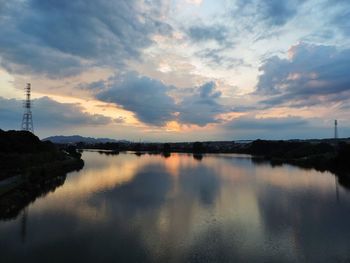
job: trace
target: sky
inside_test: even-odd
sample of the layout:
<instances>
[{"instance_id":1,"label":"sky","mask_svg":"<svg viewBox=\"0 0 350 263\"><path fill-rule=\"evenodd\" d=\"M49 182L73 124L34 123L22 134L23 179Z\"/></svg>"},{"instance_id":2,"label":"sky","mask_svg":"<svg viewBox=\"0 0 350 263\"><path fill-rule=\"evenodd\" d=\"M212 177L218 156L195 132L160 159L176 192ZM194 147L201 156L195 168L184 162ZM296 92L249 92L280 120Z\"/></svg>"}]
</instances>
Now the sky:
<instances>
[{"instance_id":1,"label":"sky","mask_svg":"<svg viewBox=\"0 0 350 263\"><path fill-rule=\"evenodd\" d=\"M0 0L0 130L20 129L23 112L22 104L26 83L32 83L34 133L42 138L54 135L70 135L77 134L94 137L105 137L135 141L175 141L261 139L291 139L330 138L334 136L334 119L339 120L339 137L350 137L350 7L349 0L123 0Z\"/></svg>"}]
</instances>

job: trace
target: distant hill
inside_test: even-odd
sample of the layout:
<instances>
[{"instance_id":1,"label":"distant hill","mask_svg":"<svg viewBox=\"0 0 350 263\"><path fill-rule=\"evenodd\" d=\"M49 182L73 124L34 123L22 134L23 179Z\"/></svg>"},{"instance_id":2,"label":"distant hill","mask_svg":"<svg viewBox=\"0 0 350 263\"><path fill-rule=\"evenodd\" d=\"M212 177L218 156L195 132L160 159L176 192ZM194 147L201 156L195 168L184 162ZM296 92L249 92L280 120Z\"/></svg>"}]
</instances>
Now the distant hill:
<instances>
[{"instance_id":1,"label":"distant hill","mask_svg":"<svg viewBox=\"0 0 350 263\"><path fill-rule=\"evenodd\" d=\"M117 142L121 142L121 140L117 140L106 138L99 138L85 137L78 135L74 135L70 136L53 136L43 139L43 141L50 141L57 144L75 144L81 142L88 144L106 143L111 142L115 143Z\"/></svg>"},{"instance_id":2,"label":"distant hill","mask_svg":"<svg viewBox=\"0 0 350 263\"><path fill-rule=\"evenodd\" d=\"M31 133L26 131L17 131L13 130L7 131L0 130L0 154L5 154L18 153L22 154L29 153L34 154L32 153L52 152L56 150L53 144L49 142L42 142L38 137Z\"/></svg>"},{"instance_id":3,"label":"distant hill","mask_svg":"<svg viewBox=\"0 0 350 263\"><path fill-rule=\"evenodd\" d=\"M37 174L42 179L43 175L46 179L46 175L55 173L52 171L65 173L83 167L83 162L81 159L81 154L76 151L74 147L71 146L61 149L51 142L49 141L42 141L36 136L30 132L26 131L17 131L13 130L7 131L0 130L0 180L19 175L23 175L32 177L32 175Z\"/></svg>"}]
</instances>

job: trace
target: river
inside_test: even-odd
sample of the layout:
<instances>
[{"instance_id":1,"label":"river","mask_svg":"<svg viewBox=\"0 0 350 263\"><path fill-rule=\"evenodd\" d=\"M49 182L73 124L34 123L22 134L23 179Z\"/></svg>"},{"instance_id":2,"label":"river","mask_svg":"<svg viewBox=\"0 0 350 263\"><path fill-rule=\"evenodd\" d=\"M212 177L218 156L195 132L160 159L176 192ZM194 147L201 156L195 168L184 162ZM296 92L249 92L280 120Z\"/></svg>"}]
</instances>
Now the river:
<instances>
[{"instance_id":1,"label":"river","mask_svg":"<svg viewBox=\"0 0 350 263\"><path fill-rule=\"evenodd\" d=\"M13 218L2 218L0 222L0 262L155 262L350 262L350 191L338 183L336 177L327 172L323 173L287 165L273 167L268 163L255 162L249 155L217 154L201 156L193 156L189 154L173 154L169 157L145 154L140 156L132 153L121 153L117 155L85 151L82 157L86 163L83 169L69 174L59 185L43 195L35 198Z\"/></svg>"}]
</instances>

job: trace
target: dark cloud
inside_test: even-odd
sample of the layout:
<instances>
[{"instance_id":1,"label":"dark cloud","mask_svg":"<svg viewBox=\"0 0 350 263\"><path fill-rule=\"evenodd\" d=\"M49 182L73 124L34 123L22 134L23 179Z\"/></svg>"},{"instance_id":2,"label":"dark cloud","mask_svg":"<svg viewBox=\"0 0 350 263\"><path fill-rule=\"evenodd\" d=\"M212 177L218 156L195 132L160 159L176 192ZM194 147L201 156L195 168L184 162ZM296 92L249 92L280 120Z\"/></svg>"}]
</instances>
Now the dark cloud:
<instances>
[{"instance_id":1,"label":"dark cloud","mask_svg":"<svg viewBox=\"0 0 350 263\"><path fill-rule=\"evenodd\" d=\"M216 123L220 121L216 117L217 115L226 111L225 107L221 105L218 101L221 96L221 92L217 90L215 82L209 82L195 89L194 93L184 98L178 106L179 118L180 123L195 124L199 126L204 126L210 123Z\"/></svg>"},{"instance_id":2,"label":"dark cloud","mask_svg":"<svg viewBox=\"0 0 350 263\"><path fill-rule=\"evenodd\" d=\"M127 74L110 80L110 87L98 93L96 97L102 101L115 103L121 106L125 109L134 113L139 120L145 123L156 125L163 125L168 121L174 118L173 114L176 107L174 99L167 93L170 91L171 87L166 85L159 81L142 76L139 76L135 73L129 73Z\"/></svg>"},{"instance_id":3,"label":"dark cloud","mask_svg":"<svg viewBox=\"0 0 350 263\"><path fill-rule=\"evenodd\" d=\"M334 26L340 29L343 34L347 37L350 36L350 3L348 2L346 3L345 3L341 11L335 16L334 17L332 22L333 26Z\"/></svg>"},{"instance_id":4,"label":"dark cloud","mask_svg":"<svg viewBox=\"0 0 350 263\"><path fill-rule=\"evenodd\" d=\"M173 86L168 86L161 82L144 76L140 76L135 73L129 73L109 80L105 90L96 93L96 98L103 101L117 104L121 106L125 109L134 113L139 120L145 123L157 126L163 126L166 122L176 120L184 124L193 124L201 126L217 122L216 115L225 111L225 108L219 104L218 100L221 96L221 92L217 91L215 82L209 82L199 87L189 89L192 93L182 96L182 101L176 102L169 92L176 90Z\"/></svg>"},{"instance_id":5,"label":"dark cloud","mask_svg":"<svg viewBox=\"0 0 350 263\"><path fill-rule=\"evenodd\" d=\"M266 60L260 69L263 73L259 78L257 86L256 94L268 96L262 103L269 105L275 105L286 104L297 107L306 106L330 102L339 102L348 100L350 97L350 76L348 73L350 66L350 49L340 50L332 46L314 45L301 43L289 49L290 59L282 59L276 56Z\"/></svg>"},{"instance_id":6,"label":"dark cloud","mask_svg":"<svg viewBox=\"0 0 350 263\"><path fill-rule=\"evenodd\" d=\"M236 105L230 108L230 110L231 112L244 113L251 111L262 109L264 108L259 105Z\"/></svg>"},{"instance_id":7,"label":"dark cloud","mask_svg":"<svg viewBox=\"0 0 350 263\"><path fill-rule=\"evenodd\" d=\"M92 125L94 126L99 125L106 125L113 122L113 119L97 114L91 114L84 112L82 108L79 104L65 103L60 103L47 97L33 100L33 120L35 128L42 129L69 127L78 127ZM23 112L22 101L13 99L0 98L0 129L19 129L21 123ZM120 121L118 118L116 121Z\"/></svg>"},{"instance_id":8,"label":"dark cloud","mask_svg":"<svg viewBox=\"0 0 350 263\"><path fill-rule=\"evenodd\" d=\"M228 35L228 31L226 27L221 25L212 25L210 26L202 25L191 26L187 31L187 33L191 40L195 41L196 42L208 41L213 40L220 44L228 42L227 41Z\"/></svg>"},{"instance_id":9,"label":"dark cloud","mask_svg":"<svg viewBox=\"0 0 350 263\"><path fill-rule=\"evenodd\" d=\"M222 47L220 48L207 48L195 53L195 55L205 60L208 64L209 65L215 68L219 67L217 66L224 67L230 69L241 66L249 66L249 65L245 63L243 59L239 58L235 58L231 56L224 54L227 49L226 47Z\"/></svg>"},{"instance_id":10,"label":"dark cloud","mask_svg":"<svg viewBox=\"0 0 350 263\"><path fill-rule=\"evenodd\" d=\"M68 0L30 0L26 1L14 0L0 10L1 16L0 21L3 35L0 39L0 48L1 66L11 71L20 72L27 72L44 73L50 76L74 74L85 67L93 65L100 65L121 66L126 59L139 59L140 51L152 43L151 34L168 34L171 30L170 26L161 22L157 18L156 13L158 12L151 2L134 0L101 0L88 2L81 0L72 1Z\"/></svg>"},{"instance_id":11,"label":"dark cloud","mask_svg":"<svg viewBox=\"0 0 350 263\"><path fill-rule=\"evenodd\" d=\"M0 19L4 19L11 5L11 2L6 0L0 0Z\"/></svg>"},{"instance_id":12,"label":"dark cloud","mask_svg":"<svg viewBox=\"0 0 350 263\"><path fill-rule=\"evenodd\" d=\"M341 31L345 36L349 36L350 34L350 20L349 22L350 14L350 2L347 0L327 0L323 3L322 7L322 11L326 13L330 13L330 22L329 20L327 21L331 27L333 29L337 29Z\"/></svg>"},{"instance_id":13,"label":"dark cloud","mask_svg":"<svg viewBox=\"0 0 350 263\"><path fill-rule=\"evenodd\" d=\"M209 65L213 67L224 67L228 69L232 69L234 67L240 66L244 64L244 62L242 59L234 58L224 53L235 45L233 41L231 36L230 38L230 31L226 26L218 24L213 25L198 25L187 28L187 34L191 40L196 43L214 41L220 46L213 48L206 48L202 49L194 54L196 56L202 59Z\"/></svg>"},{"instance_id":14,"label":"dark cloud","mask_svg":"<svg viewBox=\"0 0 350 263\"><path fill-rule=\"evenodd\" d=\"M227 124L226 126L233 129L252 130L268 130L272 131L277 130L284 130L294 128L304 127L308 125L308 123L306 120L299 117L293 117L267 118L245 117L246 116L235 119Z\"/></svg>"},{"instance_id":15,"label":"dark cloud","mask_svg":"<svg viewBox=\"0 0 350 263\"><path fill-rule=\"evenodd\" d=\"M87 90L95 92L98 91L102 90L106 88L106 81L104 80L100 80L89 83L81 83L76 87L83 90Z\"/></svg>"},{"instance_id":16,"label":"dark cloud","mask_svg":"<svg viewBox=\"0 0 350 263\"><path fill-rule=\"evenodd\" d=\"M236 8L234 12L234 16L240 16L250 17L250 22L253 22L251 26L255 26L255 22L261 22L265 23L270 26L281 26L285 24L297 14L299 6L308 0L283 0L285 1L277 0L238 0Z\"/></svg>"},{"instance_id":17,"label":"dark cloud","mask_svg":"<svg viewBox=\"0 0 350 263\"><path fill-rule=\"evenodd\" d=\"M227 137L231 136L236 139L270 139L274 140L285 139L300 139L323 138L332 138L334 130L333 129L333 121L326 123L321 118L304 118L296 116L278 117L259 118L253 115L245 115L223 124L223 132L226 138ZM346 134L348 132L348 128L344 124L342 128L342 134Z\"/></svg>"}]
</instances>

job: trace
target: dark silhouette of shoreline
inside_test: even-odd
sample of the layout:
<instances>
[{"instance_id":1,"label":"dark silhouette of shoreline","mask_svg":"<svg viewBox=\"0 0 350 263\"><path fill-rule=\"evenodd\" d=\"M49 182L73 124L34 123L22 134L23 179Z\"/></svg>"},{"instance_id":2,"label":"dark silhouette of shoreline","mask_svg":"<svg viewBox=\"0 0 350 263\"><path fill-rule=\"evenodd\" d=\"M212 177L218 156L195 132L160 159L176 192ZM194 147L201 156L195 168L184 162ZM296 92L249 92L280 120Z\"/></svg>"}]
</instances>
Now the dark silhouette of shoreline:
<instances>
[{"instance_id":1,"label":"dark silhouette of shoreline","mask_svg":"<svg viewBox=\"0 0 350 263\"><path fill-rule=\"evenodd\" d=\"M5 220L17 217L22 209L26 207L37 198L48 193L64 183L67 173L71 171L81 169L84 165L81 154L77 152L75 146L67 145L65 148L59 147L50 142L42 142L38 137L27 131L4 131L0 130L0 220Z\"/></svg>"},{"instance_id":2,"label":"dark silhouette of shoreline","mask_svg":"<svg viewBox=\"0 0 350 263\"><path fill-rule=\"evenodd\" d=\"M272 165L289 164L308 169L315 169L319 171L329 171L337 176L342 185L350 187L350 139L325 139L323 140L294 140L284 141L260 140L239 142L231 141L205 142L160 143L137 143L127 142L87 144L82 142L75 144L78 149L101 149L113 152L133 151L139 156L145 153L161 154L165 157L169 157L173 152L192 153L196 160L201 160L206 153L230 153L247 154L252 155L255 162L268 162ZM64 144L60 146L66 147Z\"/></svg>"},{"instance_id":3,"label":"dark silhouette of shoreline","mask_svg":"<svg viewBox=\"0 0 350 263\"><path fill-rule=\"evenodd\" d=\"M253 156L252 160L255 164L268 163L273 166L285 164L295 165L307 169L315 169L321 171L330 171L336 175L339 183L350 190L350 145L348 140L344 140L278 141L259 140L243 142L226 141L220 142L194 142L172 143L145 143L113 142L90 144L83 143L71 144L54 144L48 141L44 142L40 141L38 137L28 132L18 131L5 132L0 130L0 165L1 169L0 178L12 181L7 189L0 189L0 220L7 220L17 217L21 211L37 198L46 194L64 184L67 172L81 169L84 164L79 151L89 149L105 155L117 155L121 152L132 151L138 156L145 154L159 154L168 159L172 153L179 152L192 154L195 160L200 161L205 158L205 154L216 153L228 153L249 154Z\"/></svg>"},{"instance_id":4,"label":"dark silhouette of shoreline","mask_svg":"<svg viewBox=\"0 0 350 263\"><path fill-rule=\"evenodd\" d=\"M65 147L60 147L48 141L43 142L36 136L30 132L26 131L4 131L0 130L0 180L16 176L27 177L40 171L44 171L52 169L66 171L80 167L83 162L81 159L81 154L76 151L76 147L69 145Z\"/></svg>"}]
</instances>

